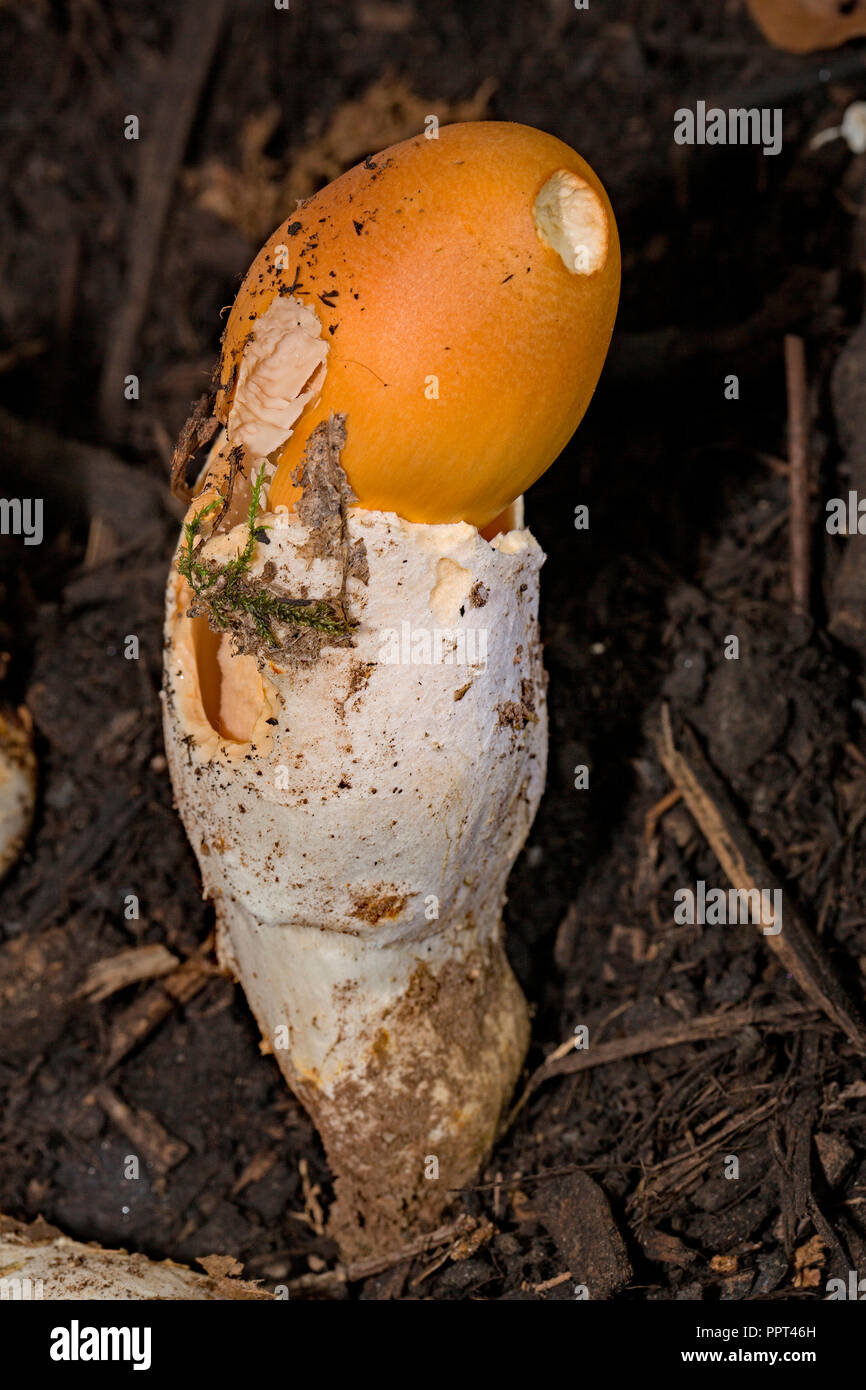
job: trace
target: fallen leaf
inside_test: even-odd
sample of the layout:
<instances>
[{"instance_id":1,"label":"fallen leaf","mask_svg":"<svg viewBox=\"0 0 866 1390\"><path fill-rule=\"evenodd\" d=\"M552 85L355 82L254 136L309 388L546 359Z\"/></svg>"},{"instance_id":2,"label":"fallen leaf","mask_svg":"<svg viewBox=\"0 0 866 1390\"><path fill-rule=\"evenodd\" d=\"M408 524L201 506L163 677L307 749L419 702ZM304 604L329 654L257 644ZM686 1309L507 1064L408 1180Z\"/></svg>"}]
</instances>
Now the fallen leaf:
<instances>
[{"instance_id":1,"label":"fallen leaf","mask_svg":"<svg viewBox=\"0 0 866 1390\"><path fill-rule=\"evenodd\" d=\"M243 123L239 139L240 167L230 167L216 158L185 174L185 185L200 206L238 229L257 244L294 212L297 204L368 155L424 131L426 117L434 115L442 124L483 119L496 83L487 78L469 100L455 103L418 97L399 77L387 75L370 86L360 97L342 103L336 108L324 133L300 148L287 173L283 173L278 162L263 153L280 117L272 104Z\"/></svg>"}]
</instances>

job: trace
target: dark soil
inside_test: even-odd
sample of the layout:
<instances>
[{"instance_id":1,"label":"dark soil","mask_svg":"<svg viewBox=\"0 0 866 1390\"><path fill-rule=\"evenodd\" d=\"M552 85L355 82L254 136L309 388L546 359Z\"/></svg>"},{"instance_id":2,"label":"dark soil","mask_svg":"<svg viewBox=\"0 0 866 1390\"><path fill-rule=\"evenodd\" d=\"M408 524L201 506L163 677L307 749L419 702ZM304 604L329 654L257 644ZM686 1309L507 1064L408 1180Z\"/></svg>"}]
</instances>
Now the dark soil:
<instances>
[{"instance_id":1,"label":"dark soil","mask_svg":"<svg viewBox=\"0 0 866 1390\"><path fill-rule=\"evenodd\" d=\"M0 1211L22 1220L41 1215L76 1237L188 1261L215 1252L237 1256L249 1277L287 1282L332 1268L336 1251L316 1229L332 1198L318 1137L260 1046L243 994L215 970L196 864L172 805L159 724L162 594L180 515L165 486L172 443L213 368L224 309L257 247L256 208L359 158L392 140L402 97L369 97L354 148L333 120L385 76L401 80L427 112L471 101L488 78L487 115L543 126L579 148L607 183L624 246L623 300L614 347L594 403L574 442L528 498L528 520L546 551L543 618L552 712L549 785L531 840L513 875L507 912L511 959L535 1011L528 1075L584 1024L595 1048L650 1031L642 1052L539 1081L474 1189L457 1197L477 1239L400 1263L368 1280L299 1287L329 1297L460 1299L574 1298L574 1283L619 1300L825 1298L827 1279L866 1266L866 1083L862 1053L754 927L677 925L673 892L698 882L729 887L714 850L659 761L658 732L665 703L678 741L693 730L747 832L860 1013L866 969L866 704L861 676L866 588L864 542L826 534L825 504L864 477L866 345L861 331L866 161L840 142L808 147L866 88L866 45L804 59L770 50L736 0L601 0L578 13L570 0L494 5L393 0L234 3L217 33L220 4L196 5L199 51L211 24L214 61L183 64L194 104L176 178L166 156L137 191L148 133L175 130L164 102L187 5L30 1L0 9L4 71L0 387L3 495L45 497L46 543L0 538L2 699L28 705L36 727L41 799L28 849L0 892ZM793 610L783 336L806 340L811 418L811 612ZM673 111L696 103L784 108L783 152L675 145ZM184 969L90 1002L77 992L93 962L150 942L166 945ZM241 172L254 212L228 221L201 198ZM731 1009L740 1023L667 1047L662 1034ZM144 1149L119 1124L118 1097L138 1118ZM119 340L129 354L116 377L100 378ZM145 1157L138 1183L122 1178L128 1152ZM139 115L142 141L123 139L128 114ZM124 400L125 374L140 376L140 399ZM589 506L589 531L573 528L576 505ZM574 789L576 766L590 767L589 790ZM728 375L739 377L739 400L724 398ZM137 273L153 246L152 275Z\"/></svg>"}]
</instances>

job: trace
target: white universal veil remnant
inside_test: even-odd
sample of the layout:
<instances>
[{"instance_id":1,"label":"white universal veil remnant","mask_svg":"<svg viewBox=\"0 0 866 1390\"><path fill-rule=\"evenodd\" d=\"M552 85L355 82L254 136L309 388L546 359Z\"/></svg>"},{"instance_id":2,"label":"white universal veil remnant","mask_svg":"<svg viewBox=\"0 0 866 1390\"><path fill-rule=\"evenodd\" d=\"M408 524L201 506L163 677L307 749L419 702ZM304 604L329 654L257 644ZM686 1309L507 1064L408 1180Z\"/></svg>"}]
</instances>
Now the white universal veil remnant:
<instances>
[{"instance_id":1,"label":"white universal veil remnant","mask_svg":"<svg viewBox=\"0 0 866 1390\"><path fill-rule=\"evenodd\" d=\"M16 713L0 706L0 879L2 879L19 857L31 826L36 798L37 771L32 742L32 723L25 706Z\"/></svg>"},{"instance_id":2,"label":"white universal veil remnant","mask_svg":"<svg viewBox=\"0 0 866 1390\"><path fill-rule=\"evenodd\" d=\"M524 529L487 541L469 524L424 525L351 506L345 513L345 546L367 564L345 582L340 551L315 555L316 531L298 517L258 516L271 542L259 547L248 574L255 585L268 565L273 591L343 605L353 620L352 645L321 646L315 659L267 651L245 738L239 738L238 700L230 695L236 738L228 740L213 727L204 708L183 578L175 576L169 605L166 680L167 744L178 804L201 864L205 893L216 902L222 958L243 982L264 1037L322 1133L349 1218L415 1192L417 1206L439 1207L443 1185L467 1180L492 1142L500 1112L519 1072L529 1033L525 1005L505 957L501 925L506 879L531 823L543 788L546 745L544 686L537 622L540 547ZM247 528L244 523L200 546L199 557L240 551ZM393 637L408 620L419 663L388 660ZM487 632L487 665L454 662L479 628ZM438 1162L439 1183L422 1177L428 1155ZM316 628L293 640L320 645ZM310 446L327 448L327 425ZM436 632L443 660L432 660Z\"/></svg>"},{"instance_id":3,"label":"white universal veil remnant","mask_svg":"<svg viewBox=\"0 0 866 1390\"><path fill-rule=\"evenodd\" d=\"M528 1038L527 1007L505 955L502 920L508 874L529 830L543 789L546 755L545 687L537 620L542 551L523 523L519 494L555 457L578 423L600 373L615 314L619 274L617 233L603 187L578 155L551 137L525 127L491 123L444 128L434 148L422 137L375 156L308 201L263 249L248 275L227 327L214 422L187 430L179 457L224 423L187 518L168 588L164 706L167 749L177 802L217 913L219 956L242 982L266 1044L319 1127L337 1183L331 1225L348 1254L393 1247L403 1233L435 1220L455 1189L473 1179L489 1151L523 1061Z\"/></svg>"},{"instance_id":4,"label":"white universal veil remnant","mask_svg":"<svg viewBox=\"0 0 866 1390\"><path fill-rule=\"evenodd\" d=\"M186 1301L261 1300L275 1297L255 1284L231 1276L227 1271L241 1268L231 1257L215 1255L199 1261L209 1272L204 1274L169 1260L154 1262L141 1254L103 1248L93 1243L85 1244L72 1239L39 1218L27 1225L0 1214L0 1301L57 1301L182 1300Z\"/></svg>"}]
</instances>

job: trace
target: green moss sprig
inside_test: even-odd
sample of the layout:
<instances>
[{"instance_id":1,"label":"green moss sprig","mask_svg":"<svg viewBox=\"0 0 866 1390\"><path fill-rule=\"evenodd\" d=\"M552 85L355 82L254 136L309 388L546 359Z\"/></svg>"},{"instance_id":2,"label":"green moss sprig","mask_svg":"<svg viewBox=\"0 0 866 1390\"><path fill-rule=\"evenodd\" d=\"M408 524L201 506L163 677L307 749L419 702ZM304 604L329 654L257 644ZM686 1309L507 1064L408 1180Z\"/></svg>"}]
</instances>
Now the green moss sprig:
<instances>
[{"instance_id":1,"label":"green moss sprig","mask_svg":"<svg viewBox=\"0 0 866 1390\"><path fill-rule=\"evenodd\" d=\"M223 631L236 627L239 619L251 622L258 637L272 648L281 646L273 624L312 628L332 636L342 635L350 631L352 625L326 601L291 601L279 598L249 576L256 543L263 528L256 524L266 474L262 467L253 485L247 517L247 538L243 549L235 558L220 564L201 557L201 546L197 544L204 521L225 500L219 495L184 524L184 537L177 563L178 570L192 589L196 602L216 629Z\"/></svg>"}]
</instances>

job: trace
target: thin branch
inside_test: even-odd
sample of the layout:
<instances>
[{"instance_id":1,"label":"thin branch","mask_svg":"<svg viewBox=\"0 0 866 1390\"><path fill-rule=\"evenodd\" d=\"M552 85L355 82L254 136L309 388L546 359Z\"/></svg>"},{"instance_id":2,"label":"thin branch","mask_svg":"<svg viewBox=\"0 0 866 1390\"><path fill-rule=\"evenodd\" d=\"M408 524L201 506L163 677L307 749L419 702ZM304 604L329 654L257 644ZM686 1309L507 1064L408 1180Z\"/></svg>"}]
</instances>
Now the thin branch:
<instances>
[{"instance_id":1,"label":"thin branch","mask_svg":"<svg viewBox=\"0 0 866 1390\"><path fill-rule=\"evenodd\" d=\"M119 434L123 417L123 377L136 371L136 350L176 178L205 82L215 53L226 12L226 0L211 0L206 4L182 6L172 49L161 79L159 100L152 116L144 116L136 198L131 212L127 267L118 312L110 328L100 382L98 410L106 428L111 436Z\"/></svg>"},{"instance_id":2,"label":"thin branch","mask_svg":"<svg viewBox=\"0 0 866 1390\"><path fill-rule=\"evenodd\" d=\"M809 509L809 415L805 352L802 337L785 335L784 346L788 417L790 564L791 597L794 610L808 614L811 588L810 565L811 539Z\"/></svg>"},{"instance_id":3,"label":"thin branch","mask_svg":"<svg viewBox=\"0 0 866 1390\"><path fill-rule=\"evenodd\" d=\"M737 813L722 780L711 767L692 730L684 723L681 738L685 752L675 748L668 706L663 707L659 745L662 762L708 842L733 888L744 890L775 890L781 887ZM786 894L784 928L777 934L764 935L764 939L807 996L848 1038L858 1052L866 1055L866 1027L821 948Z\"/></svg>"}]
</instances>

